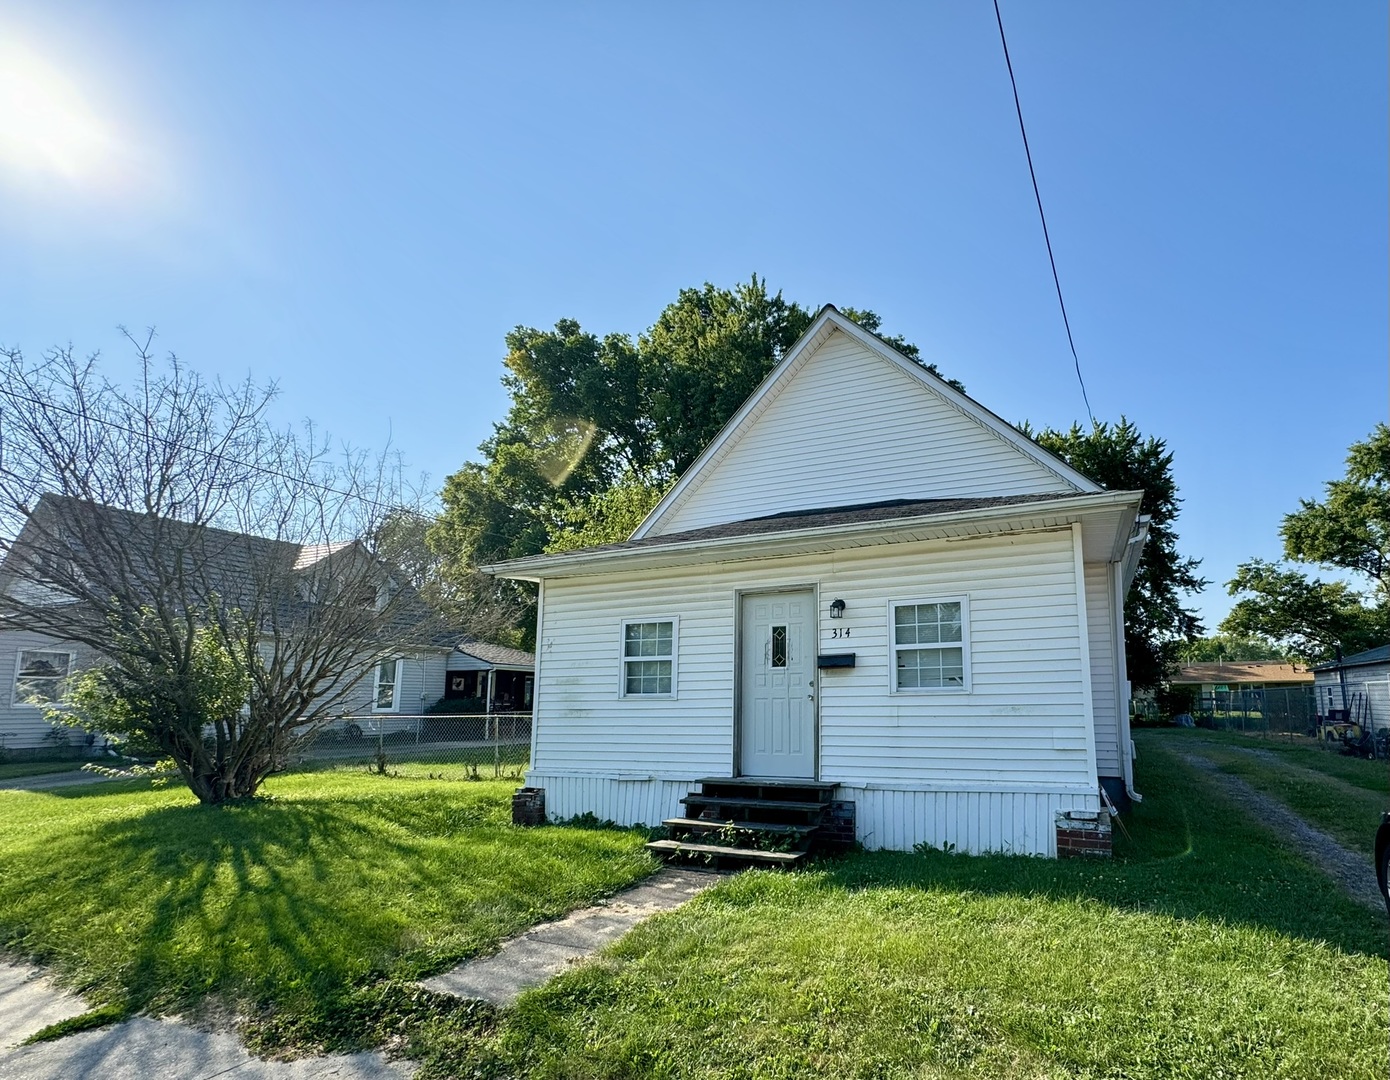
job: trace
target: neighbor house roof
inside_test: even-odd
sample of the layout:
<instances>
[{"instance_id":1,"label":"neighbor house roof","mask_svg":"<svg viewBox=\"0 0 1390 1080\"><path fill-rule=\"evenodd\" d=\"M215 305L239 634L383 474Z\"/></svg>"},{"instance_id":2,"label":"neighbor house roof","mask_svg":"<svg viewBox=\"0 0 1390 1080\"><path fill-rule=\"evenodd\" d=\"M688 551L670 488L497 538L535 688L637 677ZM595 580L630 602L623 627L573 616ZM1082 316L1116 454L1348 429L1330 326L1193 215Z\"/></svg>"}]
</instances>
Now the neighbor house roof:
<instances>
[{"instance_id":1,"label":"neighbor house roof","mask_svg":"<svg viewBox=\"0 0 1390 1080\"><path fill-rule=\"evenodd\" d=\"M1285 661L1225 661L1221 662L1203 662L1184 665L1169 681L1176 685L1295 683L1313 683L1313 676L1310 670Z\"/></svg>"},{"instance_id":2,"label":"neighbor house roof","mask_svg":"<svg viewBox=\"0 0 1390 1080\"><path fill-rule=\"evenodd\" d=\"M308 544L259 536L106 505L46 492L0 562L0 596L11 596L26 576L15 567L45 561L58 547L101 564L116 559L131 583L148 582L152 591L169 561L184 560L197 575L189 595L215 596L228 606L251 605L271 581L286 594L274 596L275 607L283 614L312 605L293 591L295 582L308 573L332 577L358 542L350 540ZM385 639L416 640L443 649L453 648L460 636L459 628L436 628L437 620L412 587L403 586L405 592L387 619L373 629L374 635ZM364 555L377 566L385 565L363 548ZM385 569L394 581L398 574Z\"/></svg>"},{"instance_id":3,"label":"neighbor house roof","mask_svg":"<svg viewBox=\"0 0 1390 1080\"><path fill-rule=\"evenodd\" d=\"M465 640L457 644L455 650L492 666L534 668L535 656L531 653L503 646L469 640Z\"/></svg>"},{"instance_id":4,"label":"neighbor house roof","mask_svg":"<svg viewBox=\"0 0 1390 1080\"><path fill-rule=\"evenodd\" d=\"M1345 657L1339 662L1335 660L1329 661L1317 665L1311 670L1316 671L1332 671L1347 667L1390 662L1390 644L1388 644Z\"/></svg>"}]
</instances>

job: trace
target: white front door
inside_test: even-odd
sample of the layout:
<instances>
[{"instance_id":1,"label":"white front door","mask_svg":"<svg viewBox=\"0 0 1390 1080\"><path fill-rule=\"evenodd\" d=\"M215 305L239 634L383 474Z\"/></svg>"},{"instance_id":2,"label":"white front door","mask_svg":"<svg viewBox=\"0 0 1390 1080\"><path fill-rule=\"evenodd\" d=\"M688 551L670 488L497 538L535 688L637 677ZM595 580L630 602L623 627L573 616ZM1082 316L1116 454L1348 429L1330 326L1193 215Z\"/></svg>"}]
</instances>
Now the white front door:
<instances>
[{"instance_id":1,"label":"white front door","mask_svg":"<svg viewBox=\"0 0 1390 1080\"><path fill-rule=\"evenodd\" d=\"M814 594L810 589L743 596L742 605L740 685L741 775L814 779L816 764L815 657L816 638Z\"/></svg>"}]
</instances>

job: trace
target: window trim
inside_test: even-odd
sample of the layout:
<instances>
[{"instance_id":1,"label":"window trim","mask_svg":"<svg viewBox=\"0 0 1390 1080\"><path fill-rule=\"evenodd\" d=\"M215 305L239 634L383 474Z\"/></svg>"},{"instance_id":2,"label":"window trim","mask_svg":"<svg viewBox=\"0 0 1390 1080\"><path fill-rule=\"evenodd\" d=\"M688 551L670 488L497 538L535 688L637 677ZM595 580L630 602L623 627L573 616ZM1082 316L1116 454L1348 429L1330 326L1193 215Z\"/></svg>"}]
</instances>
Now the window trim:
<instances>
[{"instance_id":1,"label":"window trim","mask_svg":"<svg viewBox=\"0 0 1390 1080\"><path fill-rule=\"evenodd\" d=\"M650 615L625 618L620 621L618 640L618 699L639 701L654 700L675 700L678 695L679 615ZM669 622L672 627L670 657L627 657L625 650L627 628L633 624ZM630 661L669 659L671 664L671 692L667 694L627 693L627 665Z\"/></svg>"},{"instance_id":2,"label":"window trim","mask_svg":"<svg viewBox=\"0 0 1390 1080\"><path fill-rule=\"evenodd\" d=\"M392 713L399 712L401 697L401 686L403 671L404 657L386 657L378 661L373 667L373 695L371 712L376 713ZM395 662L395 676L392 683L392 700L390 706L386 707L379 706L381 682L380 677L382 665L387 662Z\"/></svg>"},{"instance_id":3,"label":"window trim","mask_svg":"<svg viewBox=\"0 0 1390 1080\"><path fill-rule=\"evenodd\" d=\"M972 693L971 651L970 644L970 611L968 595L948 595L901 600L889 600L887 608L888 677L890 693L898 695L954 695ZM899 649L919 649L924 645L899 645L896 640L896 609L903 607L944 603L960 603L961 609L962 641L958 644L962 650L962 686L922 687L899 687L897 683L897 658ZM946 648L955 647L956 643L940 643L939 647ZM926 648L938 647L928 644Z\"/></svg>"},{"instance_id":4,"label":"window trim","mask_svg":"<svg viewBox=\"0 0 1390 1080\"><path fill-rule=\"evenodd\" d=\"M25 700L19 697L17 690L22 668L22 657L25 652L41 652L67 655L68 661L68 674L59 678L59 682L72 677L74 673L74 662L77 655L76 651L57 647L51 648L40 647L26 648L20 646L16 651L14 675L11 684L10 707L21 708L42 709L63 703L63 699L59 697L50 702L39 703Z\"/></svg>"}]
</instances>

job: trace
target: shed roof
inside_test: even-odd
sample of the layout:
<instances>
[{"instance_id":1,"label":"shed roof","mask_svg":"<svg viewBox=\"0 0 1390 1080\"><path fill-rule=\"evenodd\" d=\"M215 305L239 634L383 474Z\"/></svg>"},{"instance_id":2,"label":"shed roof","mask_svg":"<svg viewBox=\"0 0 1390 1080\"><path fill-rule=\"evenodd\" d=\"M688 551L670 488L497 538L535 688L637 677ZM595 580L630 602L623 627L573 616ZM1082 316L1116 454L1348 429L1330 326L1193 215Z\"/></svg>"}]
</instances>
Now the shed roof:
<instances>
[{"instance_id":1,"label":"shed roof","mask_svg":"<svg viewBox=\"0 0 1390 1080\"><path fill-rule=\"evenodd\" d=\"M1311 670L1283 661L1225 661L1221 662L1203 662L1183 665L1169 681L1175 685L1294 683L1312 683L1314 679Z\"/></svg>"},{"instance_id":2,"label":"shed roof","mask_svg":"<svg viewBox=\"0 0 1390 1080\"><path fill-rule=\"evenodd\" d=\"M1312 670L1316 672L1321 671L1334 671L1340 668L1390 662L1390 643L1346 657L1340 662L1333 660L1316 665Z\"/></svg>"},{"instance_id":3,"label":"shed roof","mask_svg":"<svg viewBox=\"0 0 1390 1080\"><path fill-rule=\"evenodd\" d=\"M455 650L492 666L502 666L534 668L535 660L534 654L520 650L498 645L465 639L456 645Z\"/></svg>"}]
</instances>

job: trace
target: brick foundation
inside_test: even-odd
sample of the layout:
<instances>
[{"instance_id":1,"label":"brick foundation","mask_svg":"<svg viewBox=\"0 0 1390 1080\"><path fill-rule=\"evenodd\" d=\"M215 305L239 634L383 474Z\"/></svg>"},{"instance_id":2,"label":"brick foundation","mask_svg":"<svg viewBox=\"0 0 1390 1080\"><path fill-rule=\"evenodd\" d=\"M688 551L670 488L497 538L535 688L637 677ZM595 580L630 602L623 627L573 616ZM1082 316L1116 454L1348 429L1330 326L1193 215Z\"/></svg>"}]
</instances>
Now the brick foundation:
<instances>
[{"instance_id":1,"label":"brick foundation","mask_svg":"<svg viewBox=\"0 0 1390 1080\"><path fill-rule=\"evenodd\" d=\"M1109 857L1112 852L1111 822L1108 811L1091 811L1071 810L1057 812L1055 817L1056 839L1056 853L1059 858L1082 857Z\"/></svg>"},{"instance_id":2,"label":"brick foundation","mask_svg":"<svg viewBox=\"0 0 1390 1080\"><path fill-rule=\"evenodd\" d=\"M536 826L546 824L545 793L543 788L532 788L522 787L515 792L512 799L512 821L514 825L527 826Z\"/></svg>"}]
</instances>

